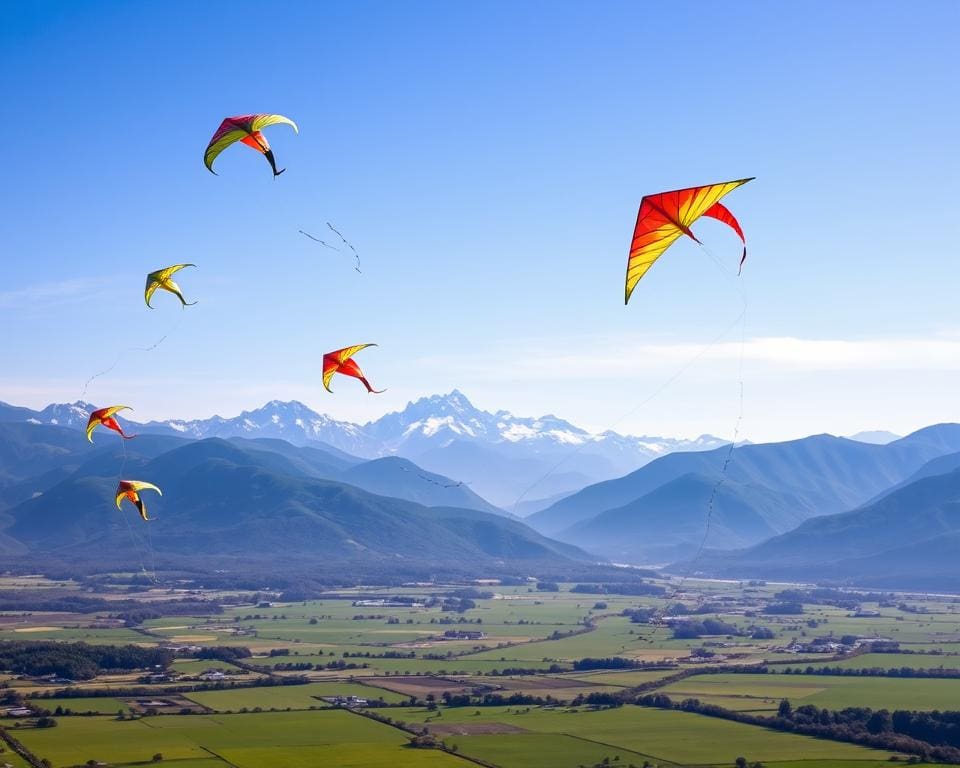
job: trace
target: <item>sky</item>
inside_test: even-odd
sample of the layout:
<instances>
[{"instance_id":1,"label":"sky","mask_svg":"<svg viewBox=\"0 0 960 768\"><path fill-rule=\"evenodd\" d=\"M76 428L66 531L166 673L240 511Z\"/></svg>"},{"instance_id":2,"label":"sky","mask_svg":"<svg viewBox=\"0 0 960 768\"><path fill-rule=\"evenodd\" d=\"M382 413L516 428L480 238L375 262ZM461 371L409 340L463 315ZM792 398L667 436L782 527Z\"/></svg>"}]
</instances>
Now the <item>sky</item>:
<instances>
[{"instance_id":1,"label":"sky","mask_svg":"<svg viewBox=\"0 0 960 768\"><path fill-rule=\"evenodd\" d=\"M26 2L7 7L0 31L0 76L6 116L0 194L0 400L35 407L83 398L99 405L129 403L137 420L231 416L272 399L297 399L340 420L368 421L419 397L460 389L479 407L525 415L553 413L588 429L665 436L731 435L742 412L739 437L757 441L885 428L902 434L936 421L960 421L960 319L957 312L959 66L954 52L960 5L955 2L640 3L632 2L235 2L230 5L171 2ZM637 207L643 194L755 175L725 200L745 229L750 253L741 278L735 277L740 243L723 224L703 220L694 227L706 248L686 240L669 249L623 305L624 268ZM267 132L284 175L273 181L265 160L240 145L220 155L216 177L203 168L202 151L223 116L276 111L298 121L300 134L278 125ZM332 396L320 387L321 357L326 350L375 341L357 360L381 396L367 395L358 381L336 379ZM158 294L151 312L141 298L146 272L181 261L198 264L178 279L192 305L184 311L170 294ZM299 229L337 244L325 222L332 222L360 252L363 266L302 236Z\"/></svg>"}]
</instances>

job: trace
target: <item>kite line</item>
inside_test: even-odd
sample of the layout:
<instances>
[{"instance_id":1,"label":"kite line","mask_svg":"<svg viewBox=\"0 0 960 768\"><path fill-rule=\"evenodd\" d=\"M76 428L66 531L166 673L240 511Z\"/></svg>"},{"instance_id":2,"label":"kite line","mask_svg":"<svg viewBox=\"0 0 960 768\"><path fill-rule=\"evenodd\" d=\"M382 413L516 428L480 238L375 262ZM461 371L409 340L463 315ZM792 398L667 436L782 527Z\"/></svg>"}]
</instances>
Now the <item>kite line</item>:
<instances>
[{"instance_id":1,"label":"kite line","mask_svg":"<svg viewBox=\"0 0 960 768\"><path fill-rule=\"evenodd\" d=\"M328 221L326 226L339 237L343 244L349 248L356 260L355 271L362 274L361 269L361 263L359 254L353 245ZM329 249L341 253L346 253L342 249L331 245L325 241L312 235L302 229L297 231L312 240Z\"/></svg>"},{"instance_id":2,"label":"kite line","mask_svg":"<svg viewBox=\"0 0 960 768\"><path fill-rule=\"evenodd\" d=\"M80 399L82 400L86 395L90 385L97 379L110 373L120 364L127 354L134 352L140 352L149 353L161 346L168 337L174 334L183 320L183 315L181 315L171 328L165 333L154 343L146 347L128 347L120 351L111 365L89 377L84 384L81 392Z\"/></svg>"}]
</instances>

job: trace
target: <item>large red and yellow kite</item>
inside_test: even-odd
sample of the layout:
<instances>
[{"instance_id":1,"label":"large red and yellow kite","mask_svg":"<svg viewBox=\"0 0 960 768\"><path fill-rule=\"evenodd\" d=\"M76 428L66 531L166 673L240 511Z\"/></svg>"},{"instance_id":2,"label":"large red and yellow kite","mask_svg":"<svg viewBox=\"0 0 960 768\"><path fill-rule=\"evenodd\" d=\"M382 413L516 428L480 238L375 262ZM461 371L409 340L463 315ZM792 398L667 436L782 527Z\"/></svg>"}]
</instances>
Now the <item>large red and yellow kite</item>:
<instances>
[{"instance_id":1,"label":"large red and yellow kite","mask_svg":"<svg viewBox=\"0 0 960 768\"><path fill-rule=\"evenodd\" d=\"M376 344L360 344L331 352L323 355L323 385L331 394L330 382L334 374L338 373L359 379L364 385L369 393L380 393L386 390L377 390L373 389L352 357L361 350L370 346L376 346Z\"/></svg>"},{"instance_id":2,"label":"large red and yellow kite","mask_svg":"<svg viewBox=\"0 0 960 768\"><path fill-rule=\"evenodd\" d=\"M114 414L122 410L132 409L128 406L119 405L96 410L90 414L86 430L86 434L88 441L93 442L92 435L96 427L103 426L117 432L125 439L132 439L136 435L129 435L125 434L119 422L114 418Z\"/></svg>"},{"instance_id":3,"label":"large red and yellow kite","mask_svg":"<svg viewBox=\"0 0 960 768\"><path fill-rule=\"evenodd\" d=\"M121 502L126 499L135 505L142 519L147 522L150 519L147 514L146 506L144 502L141 498L139 492L145 490L151 490L155 491L162 496L161 490L156 486L147 482L131 480L120 480L116 492L115 502L118 509L121 509Z\"/></svg>"},{"instance_id":4,"label":"large red and yellow kite","mask_svg":"<svg viewBox=\"0 0 960 768\"><path fill-rule=\"evenodd\" d=\"M654 263L676 240L685 235L700 243L689 228L702 216L713 218L727 224L737 233L744 245L740 263L741 268L746 256L746 250L744 234L737 220L729 210L718 201L726 195L753 178L744 179L659 193L642 198L628 258L625 289L625 303L629 302L630 297L636 285Z\"/></svg>"},{"instance_id":5,"label":"large red and yellow kite","mask_svg":"<svg viewBox=\"0 0 960 768\"><path fill-rule=\"evenodd\" d=\"M277 170L275 160L269 144L261 129L280 123L290 125L298 134L298 126L291 120L279 114L251 114L225 118L205 149L204 162L207 168L216 175L213 164L218 155L229 146L238 141L263 154L269 162L275 177L283 173L285 169Z\"/></svg>"}]
</instances>

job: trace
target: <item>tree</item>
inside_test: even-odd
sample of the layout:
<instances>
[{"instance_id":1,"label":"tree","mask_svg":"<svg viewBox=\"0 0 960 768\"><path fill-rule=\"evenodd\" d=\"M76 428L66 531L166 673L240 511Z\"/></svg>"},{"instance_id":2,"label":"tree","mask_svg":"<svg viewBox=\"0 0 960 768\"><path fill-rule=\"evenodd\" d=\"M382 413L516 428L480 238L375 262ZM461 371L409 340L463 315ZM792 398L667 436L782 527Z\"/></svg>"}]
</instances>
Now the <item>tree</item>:
<instances>
[{"instance_id":1,"label":"tree","mask_svg":"<svg viewBox=\"0 0 960 768\"><path fill-rule=\"evenodd\" d=\"M786 718L789 718L792 713L792 707L788 699L783 699L780 703L778 710L778 716Z\"/></svg>"},{"instance_id":2,"label":"tree","mask_svg":"<svg viewBox=\"0 0 960 768\"><path fill-rule=\"evenodd\" d=\"M735 763L736 768L748 768L748 762L745 757L740 756L736 758Z\"/></svg>"},{"instance_id":3,"label":"tree","mask_svg":"<svg viewBox=\"0 0 960 768\"><path fill-rule=\"evenodd\" d=\"M163 760L163 754L158 752L152 756L152 761L155 762L159 762Z\"/></svg>"}]
</instances>

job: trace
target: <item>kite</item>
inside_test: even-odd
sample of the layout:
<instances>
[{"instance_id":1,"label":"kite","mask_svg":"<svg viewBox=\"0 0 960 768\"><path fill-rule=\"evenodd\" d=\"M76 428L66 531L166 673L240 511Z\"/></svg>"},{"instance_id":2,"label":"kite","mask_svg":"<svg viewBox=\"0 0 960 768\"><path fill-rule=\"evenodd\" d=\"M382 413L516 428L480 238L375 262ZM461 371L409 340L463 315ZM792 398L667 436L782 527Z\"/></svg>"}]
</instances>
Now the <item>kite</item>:
<instances>
[{"instance_id":1,"label":"kite","mask_svg":"<svg viewBox=\"0 0 960 768\"><path fill-rule=\"evenodd\" d=\"M625 304L628 303L635 286L655 262L676 240L685 235L700 243L689 228L702 216L713 218L728 225L737 233L744 245L740 263L741 269L746 257L745 237L739 223L730 211L718 201L729 192L750 181L751 178L660 193L643 197L639 210L628 258L625 289Z\"/></svg>"},{"instance_id":2,"label":"kite","mask_svg":"<svg viewBox=\"0 0 960 768\"><path fill-rule=\"evenodd\" d=\"M118 509L121 509L121 502L125 498L136 506L141 517L145 522L150 519L147 514L146 505L140 497L139 492L143 490L151 490L155 491L162 496L161 490L153 484L141 481L125 480L121 480L117 486L115 502Z\"/></svg>"},{"instance_id":3,"label":"kite","mask_svg":"<svg viewBox=\"0 0 960 768\"><path fill-rule=\"evenodd\" d=\"M152 308L150 302L153 295L158 288L169 292L177 296L181 302L183 307L195 304L197 302L187 302L184 297L178 284L172 279L172 275L183 268L197 266L194 264L178 264L149 273L146 279L145 293L144 297L148 307Z\"/></svg>"},{"instance_id":4,"label":"kite","mask_svg":"<svg viewBox=\"0 0 960 768\"><path fill-rule=\"evenodd\" d=\"M107 428L117 432L125 439L132 439L136 435L129 435L125 434L122 428L113 415L124 409L131 409L130 407L121 405L95 410L90 414L86 430L86 434L88 441L93 442L92 435L96 427L101 425Z\"/></svg>"},{"instance_id":5,"label":"kite","mask_svg":"<svg viewBox=\"0 0 960 768\"><path fill-rule=\"evenodd\" d=\"M337 373L354 377L360 380L369 392L378 394L386 390L374 390L364 376L358 365L351 359L356 353L365 348L377 344L362 344L345 348L328 353L323 356L323 386L332 393L329 385L333 375Z\"/></svg>"},{"instance_id":6,"label":"kite","mask_svg":"<svg viewBox=\"0 0 960 768\"><path fill-rule=\"evenodd\" d=\"M265 155L273 171L274 177L279 176L285 169L277 170L275 160L266 137L261 133L262 129L271 125L282 123L289 125L298 133L298 127L293 121L281 115L271 114L252 114L225 118L205 149L204 162L208 170L216 175L213 166L214 161L223 150L238 141Z\"/></svg>"}]
</instances>

